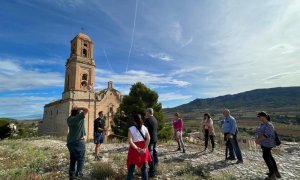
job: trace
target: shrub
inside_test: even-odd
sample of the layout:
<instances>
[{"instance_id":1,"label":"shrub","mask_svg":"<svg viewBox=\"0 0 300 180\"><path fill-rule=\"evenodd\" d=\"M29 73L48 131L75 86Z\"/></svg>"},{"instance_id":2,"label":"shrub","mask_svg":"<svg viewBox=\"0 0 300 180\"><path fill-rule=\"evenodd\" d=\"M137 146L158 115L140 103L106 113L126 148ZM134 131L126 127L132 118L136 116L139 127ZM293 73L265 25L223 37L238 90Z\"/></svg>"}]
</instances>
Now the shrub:
<instances>
[{"instance_id":1,"label":"shrub","mask_svg":"<svg viewBox=\"0 0 300 180\"><path fill-rule=\"evenodd\" d=\"M0 139L2 139L10 136L11 129L8 127L9 123L7 120L1 119L0 120Z\"/></svg>"},{"instance_id":2,"label":"shrub","mask_svg":"<svg viewBox=\"0 0 300 180\"><path fill-rule=\"evenodd\" d=\"M97 179L114 179L117 173L113 168L111 164L110 163L102 162L98 162L94 164L91 171L91 176Z\"/></svg>"},{"instance_id":3,"label":"shrub","mask_svg":"<svg viewBox=\"0 0 300 180\"><path fill-rule=\"evenodd\" d=\"M172 131L171 127L166 127L162 129L158 132L158 138L161 139L166 140L170 140L172 136Z\"/></svg>"},{"instance_id":4,"label":"shrub","mask_svg":"<svg viewBox=\"0 0 300 180\"><path fill-rule=\"evenodd\" d=\"M188 163L183 169L178 172L179 177L180 176L183 176L187 174L194 175L207 179L210 177L210 172L202 165L193 166L191 163Z\"/></svg>"}]
</instances>

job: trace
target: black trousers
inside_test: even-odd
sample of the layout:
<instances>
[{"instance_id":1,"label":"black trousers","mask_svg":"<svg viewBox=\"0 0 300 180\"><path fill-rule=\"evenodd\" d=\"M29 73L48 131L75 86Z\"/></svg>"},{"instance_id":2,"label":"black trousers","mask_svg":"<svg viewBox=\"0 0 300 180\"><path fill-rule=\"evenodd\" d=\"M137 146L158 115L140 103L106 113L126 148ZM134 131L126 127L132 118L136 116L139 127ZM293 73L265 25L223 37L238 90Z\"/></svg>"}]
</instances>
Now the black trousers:
<instances>
[{"instance_id":1,"label":"black trousers","mask_svg":"<svg viewBox=\"0 0 300 180\"><path fill-rule=\"evenodd\" d=\"M205 129L205 148L209 147L208 146L208 138L210 138L212 146L213 149L215 147L214 136L210 135L209 134L209 130L207 129Z\"/></svg>"},{"instance_id":2,"label":"black trousers","mask_svg":"<svg viewBox=\"0 0 300 180\"><path fill-rule=\"evenodd\" d=\"M273 173L278 172L277 164L276 163L274 158L273 157L271 152L272 148L268 148L263 146L261 146L263 153L263 158L269 170L270 175L271 174L275 174Z\"/></svg>"},{"instance_id":3,"label":"black trousers","mask_svg":"<svg viewBox=\"0 0 300 180\"><path fill-rule=\"evenodd\" d=\"M149 147L148 145L148 149L151 155L152 162L147 163L149 164L149 173L148 171L149 176L155 176L155 166L157 166L158 162L158 158L156 148L156 143L158 142L150 142Z\"/></svg>"}]
</instances>

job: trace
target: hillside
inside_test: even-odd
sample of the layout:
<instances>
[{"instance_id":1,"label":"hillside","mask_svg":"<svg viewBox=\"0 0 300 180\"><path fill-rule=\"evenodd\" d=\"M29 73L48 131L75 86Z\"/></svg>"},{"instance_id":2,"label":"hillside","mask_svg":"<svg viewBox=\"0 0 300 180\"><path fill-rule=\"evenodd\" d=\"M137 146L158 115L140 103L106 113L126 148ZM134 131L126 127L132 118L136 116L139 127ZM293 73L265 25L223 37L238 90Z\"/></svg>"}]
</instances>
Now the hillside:
<instances>
[{"instance_id":1,"label":"hillside","mask_svg":"<svg viewBox=\"0 0 300 180\"><path fill-rule=\"evenodd\" d=\"M232 95L219 96L219 97L203 99L196 99L186 104L173 108L169 108L165 109L166 112L175 111L186 111L194 109L215 109L227 107L228 108L246 108L244 107L251 108L271 108L290 107L294 107L300 109L300 87L280 87L282 88L260 89L254 90Z\"/></svg>"},{"instance_id":2,"label":"hillside","mask_svg":"<svg viewBox=\"0 0 300 180\"><path fill-rule=\"evenodd\" d=\"M222 112L225 107L230 109L233 116L237 119L241 132L245 132L245 135L253 136L253 134L258 123L256 116L257 112L264 110L268 112L271 116L272 121L277 123L276 126L277 130L285 140L294 141L300 141L300 87L286 87L282 88L259 89L232 95L219 96L219 97L203 99L195 99L195 100L177 107L164 109L165 119L170 123L173 118L173 114L176 112L180 112L185 122L185 129L188 131L198 131L200 127L200 123L205 112L209 112L212 116L213 120L218 121L223 118ZM214 128L218 128L217 124Z\"/></svg>"},{"instance_id":3,"label":"hillside","mask_svg":"<svg viewBox=\"0 0 300 180\"><path fill-rule=\"evenodd\" d=\"M281 122L288 123L300 124L300 87L281 87L283 88L259 89L245 92L233 95L229 95L221 96L213 98L201 99L196 99L186 104L181 105L177 107L164 109L164 112L167 118L171 118L175 112L180 112L184 115L186 119L196 119L200 117L205 112L210 112L214 116L218 117L222 116L222 111L225 107L231 109L232 113L237 116L245 118L255 117L255 113L262 110L267 111L274 117L272 118Z\"/></svg>"}]
</instances>

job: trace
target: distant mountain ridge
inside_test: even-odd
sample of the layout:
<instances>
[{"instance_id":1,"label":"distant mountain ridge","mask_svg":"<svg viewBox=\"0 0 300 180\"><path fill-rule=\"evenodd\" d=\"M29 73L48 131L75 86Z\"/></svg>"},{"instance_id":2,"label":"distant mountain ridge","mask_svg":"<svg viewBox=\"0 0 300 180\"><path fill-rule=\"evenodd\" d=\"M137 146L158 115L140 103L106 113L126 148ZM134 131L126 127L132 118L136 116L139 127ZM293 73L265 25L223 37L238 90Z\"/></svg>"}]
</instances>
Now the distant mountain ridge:
<instances>
[{"instance_id":1,"label":"distant mountain ridge","mask_svg":"<svg viewBox=\"0 0 300 180\"><path fill-rule=\"evenodd\" d=\"M227 108L240 108L244 107L251 108L257 108L261 107L268 108L266 107L273 108L277 108L290 106L300 108L300 87L277 87L279 88L262 89L258 89L236 94L232 95L226 95L213 98L201 99L196 99L186 104L181 105L173 108L168 108L164 109L165 112L182 111L186 112L193 109L203 109L222 108L226 107Z\"/></svg>"}]
</instances>

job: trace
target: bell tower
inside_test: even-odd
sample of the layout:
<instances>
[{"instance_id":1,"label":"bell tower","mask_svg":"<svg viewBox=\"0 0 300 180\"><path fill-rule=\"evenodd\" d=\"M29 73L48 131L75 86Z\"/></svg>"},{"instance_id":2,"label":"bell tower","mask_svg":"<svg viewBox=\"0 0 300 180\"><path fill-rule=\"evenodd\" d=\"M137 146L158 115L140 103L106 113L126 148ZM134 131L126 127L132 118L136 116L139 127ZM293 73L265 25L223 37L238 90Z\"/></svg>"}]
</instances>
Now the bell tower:
<instances>
[{"instance_id":1,"label":"bell tower","mask_svg":"<svg viewBox=\"0 0 300 180\"><path fill-rule=\"evenodd\" d=\"M89 36L83 33L79 33L71 42L71 52L66 64L65 84L64 87L64 94L71 91L73 92L75 91L84 92L89 91L89 92L93 91L94 84L95 80L95 63L93 57L93 50L94 48L93 43Z\"/></svg>"}]
</instances>

